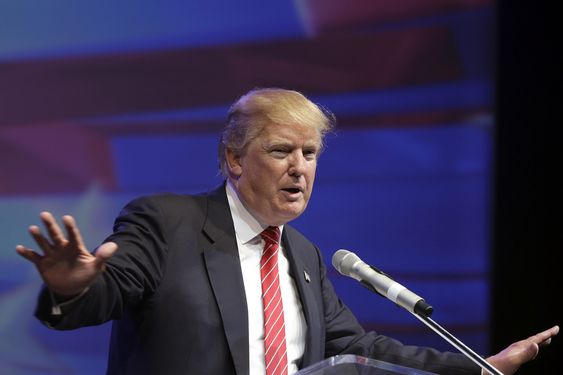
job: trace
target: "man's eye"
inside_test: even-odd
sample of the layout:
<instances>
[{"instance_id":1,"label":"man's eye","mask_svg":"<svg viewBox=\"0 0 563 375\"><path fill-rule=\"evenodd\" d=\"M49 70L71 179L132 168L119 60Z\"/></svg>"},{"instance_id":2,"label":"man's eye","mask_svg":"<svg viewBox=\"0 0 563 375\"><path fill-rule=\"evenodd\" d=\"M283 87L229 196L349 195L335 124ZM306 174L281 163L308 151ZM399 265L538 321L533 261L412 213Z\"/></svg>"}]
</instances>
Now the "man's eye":
<instances>
[{"instance_id":1,"label":"man's eye","mask_svg":"<svg viewBox=\"0 0 563 375\"><path fill-rule=\"evenodd\" d=\"M287 154L288 153L287 150L283 149L274 149L270 151L274 155L279 156L283 156Z\"/></svg>"},{"instance_id":2,"label":"man's eye","mask_svg":"<svg viewBox=\"0 0 563 375\"><path fill-rule=\"evenodd\" d=\"M308 159L309 160L316 158L316 151L312 150L305 150L303 153L304 157Z\"/></svg>"}]
</instances>

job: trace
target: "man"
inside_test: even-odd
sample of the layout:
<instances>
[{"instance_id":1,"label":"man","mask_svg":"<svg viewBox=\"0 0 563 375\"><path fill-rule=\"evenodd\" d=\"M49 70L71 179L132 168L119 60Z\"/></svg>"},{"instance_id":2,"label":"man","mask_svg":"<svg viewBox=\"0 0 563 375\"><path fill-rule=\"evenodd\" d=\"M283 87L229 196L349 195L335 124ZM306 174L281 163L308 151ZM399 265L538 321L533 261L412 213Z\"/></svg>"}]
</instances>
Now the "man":
<instances>
[{"instance_id":1,"label":"man","mask_svg":"<svg viewBox=\"0 0 563 375\"><path fill-rule=\"evenodd\" d=\"M287 224L305 210L312 192L318 158L322 150L324 134L332 127L331 116L297 92L279 89L258 89L245 94L231 108L219 147L219 159L226 183L211 193L193 196L159 195L140 198L127 205L116 220L113 233L92 255L85 247L73 217L63 216L66 237L50 213L44 212L40 215L49 236L44 236L38 226L30 226L30 233L42 250L42 255L19 244L17 252L35 264L46 285L40 296L36 316L52 328L73 329L114 319L107 374L287 374L336 354L352 353L442 374L480 374L480 369L460 354L439 352L432 349L405 346L394 340L372 332L365 333L352 314L336 296L328 279L319 249ZM536 357L539 345L547 344L558 331L557 326L511 346L488 360L505 374L513 374L521 364Z\"/></svg>"}]
</instances>

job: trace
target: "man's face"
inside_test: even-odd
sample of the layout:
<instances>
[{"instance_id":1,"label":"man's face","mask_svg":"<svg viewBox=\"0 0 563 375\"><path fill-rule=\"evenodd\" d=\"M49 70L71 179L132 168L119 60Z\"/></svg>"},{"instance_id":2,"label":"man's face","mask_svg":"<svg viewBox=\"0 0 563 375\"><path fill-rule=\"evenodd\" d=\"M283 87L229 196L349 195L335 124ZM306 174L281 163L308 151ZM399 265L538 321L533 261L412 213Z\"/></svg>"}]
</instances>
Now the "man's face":
<instances>
[{"instance_id":1,"label":"man's face","mask_svg":"<svg viewBox=\"0 0 563 375\"><path fill-rule=\"evenodd\" d=\"M247 209L261 221L265 224L275 226L284 224L298 217L305 209L311 195L314 181L320 144L318 132L314 129L299 125L293 126L288 126L268 124L257 137L247 145L241 156L237 157L231 151L227 149L227 159L231 173L231 180L236 189L241 200Z\"/></svg>"}]
</instances>

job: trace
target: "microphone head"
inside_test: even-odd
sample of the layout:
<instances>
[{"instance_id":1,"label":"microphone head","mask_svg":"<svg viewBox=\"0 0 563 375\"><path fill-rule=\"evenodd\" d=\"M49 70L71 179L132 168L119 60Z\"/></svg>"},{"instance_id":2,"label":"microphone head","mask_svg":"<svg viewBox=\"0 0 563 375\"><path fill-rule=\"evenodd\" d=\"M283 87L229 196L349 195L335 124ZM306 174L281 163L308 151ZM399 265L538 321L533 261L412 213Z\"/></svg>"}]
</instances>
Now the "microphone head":
<instances>
[{"instance_id":1,"label":"microphone head","mask_svg":"<svg viewBox=\"0 0 563 375\"><path fill-rule=\"evenodd\" d=\"M332 260L332 264L335 269L340 273L349 277L355 263L361 260L357 255L350 251L341 249L334 253Z\"/></svg>"}]
</instances>

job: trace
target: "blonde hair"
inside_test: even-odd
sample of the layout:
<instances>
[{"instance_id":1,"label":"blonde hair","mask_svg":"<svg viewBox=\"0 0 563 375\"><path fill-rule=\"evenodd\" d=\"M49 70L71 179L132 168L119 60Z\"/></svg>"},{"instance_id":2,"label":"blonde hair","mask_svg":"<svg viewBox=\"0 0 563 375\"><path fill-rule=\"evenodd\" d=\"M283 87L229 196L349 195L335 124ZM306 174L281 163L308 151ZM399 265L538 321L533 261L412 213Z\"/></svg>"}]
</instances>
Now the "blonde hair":
<instances>
[{"instance_id":1,"label":"blonde hair","mask_svg":"<svg viewBox=\"0 0 563 375\"><path fill-rule=\"evenodd\" d=\"M235 155L240 156L248 144L257 137L265 126L272 123L281 126L290 126L299 125L315 129L318 133L321 149L323 148L325 135L334 128L335 118L331 112L312 102L302 94L296 91L277 88L261 88L252 90L238 99L230 108L225 127L222 132L218 150L218 157L220 165L220 170L224 177L228 178L228 169L226 161L226 150L230 149Z\"/></svg>"}]
</instances>

